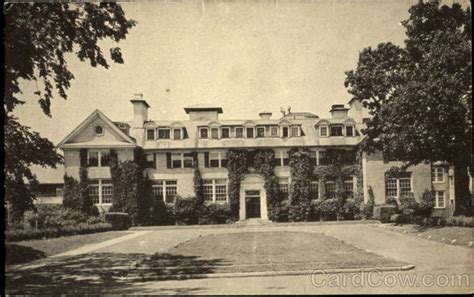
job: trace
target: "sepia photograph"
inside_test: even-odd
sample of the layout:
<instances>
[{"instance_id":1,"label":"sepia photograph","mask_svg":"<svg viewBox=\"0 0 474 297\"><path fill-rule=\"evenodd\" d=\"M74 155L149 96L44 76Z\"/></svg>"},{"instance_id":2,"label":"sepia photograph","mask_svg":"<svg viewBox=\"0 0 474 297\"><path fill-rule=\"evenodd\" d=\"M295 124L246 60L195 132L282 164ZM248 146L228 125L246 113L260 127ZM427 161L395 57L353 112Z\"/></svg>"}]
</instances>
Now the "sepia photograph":
<instances>
[{"instance_id":1,"label":"sepia photograph","mask_svg":"<svg viewBox=\"0 0 474 297\"><path fill-rule=\"evenodd\" d=\"M474 294L474 168L472 146L472 3L467 0L228 0L32 1L10 0L3 3L4 125L4 245L4 295L233 295Z\"/></svg>"}]
</instances>

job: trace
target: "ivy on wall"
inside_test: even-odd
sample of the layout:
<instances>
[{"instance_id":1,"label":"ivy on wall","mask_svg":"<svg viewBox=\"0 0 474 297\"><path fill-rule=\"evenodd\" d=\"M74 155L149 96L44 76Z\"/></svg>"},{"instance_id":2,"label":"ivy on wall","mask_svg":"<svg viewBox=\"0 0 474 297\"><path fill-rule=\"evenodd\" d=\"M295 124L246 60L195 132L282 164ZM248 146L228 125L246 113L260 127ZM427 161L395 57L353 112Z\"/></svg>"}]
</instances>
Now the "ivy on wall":
<instances>
[{"instance_id":1,"label":"ivy on wall","mask_svg":"<svg viewBox=\"0 0 474 297\"><path fill-rule=\"evenodd\" d=\"M248 171L247 160L247 151L243 150L234 149L230 149L227 154L227 159L228 161L227 166L229 182L229 202L232 216L237 219L239 215L240 197L240 185L245 176Z\"/></svg>"},{"instance_id":2,"label":"ivy on wall","mask_svg":"<svg viewBox=\"0 0 474 297\"><path fill-rule=\"evenodd\" d=\"M275 217L274 210L280 205L281 201L280 202L278 179L275 174L274 167L275 169L275 158L274 151L270 149L259 149L251 152L251 163L256 173L261 174L264 178L264 187L266 192L267 206L268 215L270 220L274 220Z\"/></svg>"},{"instance_id":3,"label":"ivy on wall","mask_svg":"<svg viewBox=\"0 0 474 297\"><path fill-rule=\"evenodd\" d=\"M87 167L87 149L80 149L80 160L79 177L79 181L65 174L64 177L63 205L64 207L82 212L89 215L96 214L97 211L93 204L92 199L89 195L88 188L89 183Z\"/></svg>"},{"instance_id":4,"label":"ivy on wall","mask_svg":"<svg viewBox=\"0 0 474 297\"><path fill-rule=\"evenodd\" d=\"M289 192L289 200L288 219L291 221L307 221L311 214L311 208L310 185L313 174L313 169L311 163L311 158L310 151L306 148L299 147L293 148L289 151L289 162L291 178L291 182Z\"/></svg>"},{"instance_id":5,"label":"ivy on wall","mask_svg":"<svg viewBox=\"0 0 474 297\"><path fill-rule=\"evenodd\" d=\"M196 206L200 208L204 203L204 202L203 182L199 166L198 156L197 152L192 152L193 160L193 179L194 191L196 199Z\"/></svg>"}]
</instances>

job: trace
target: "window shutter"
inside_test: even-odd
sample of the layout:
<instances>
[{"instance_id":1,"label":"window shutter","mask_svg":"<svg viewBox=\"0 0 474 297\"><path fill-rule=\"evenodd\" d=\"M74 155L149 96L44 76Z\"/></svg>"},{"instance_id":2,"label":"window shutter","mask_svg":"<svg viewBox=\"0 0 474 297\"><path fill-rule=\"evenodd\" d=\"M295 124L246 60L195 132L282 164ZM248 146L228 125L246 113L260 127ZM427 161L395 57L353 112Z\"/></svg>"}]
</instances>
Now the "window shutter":
<instances>
[{"instance_id":1,"label":"window shutter","mask_svg":"<svg viewBox=\"0 0 474 297\"><path fill-rule=\"evenodd\" d=\"M169 151L167 154L166 152L167 158L167 168L170 169L171 167L171 154Z\"/></svg>"},{"instance_id":2,"label":"window shutter","mask_svg":"<svg viewBox=\"0 0 474 297\"><path fill-rule=\"evenodd\" d=\"M206 152L204 153L205 157L205 163L204 161L205 165L205 168L208 168L209 166L209 152Z\"/></svg>"},{"instance_id":3,"label":"window shutter","mask_svg":"<svg viewBox=\"0 0 474 297\"><path fill-rule=\"evenodd\" d=\"M88 166L87 153L87 149L82 148L81 150L80 148L80 166L82 167L86 167Z\"/></svg>"},{"instance_id":4,"label":"window shutter","mask_svg":"<svg viewBox=\"0 0 474 297\"><path fill-rule=\"evenodd\" d=\"M157 169L156 158L156 153L153 153L153 165L154 169Z\"/></svg>"},{"instance_id":5,"label":"window shutter","mask_svg":"<svg viewBox=\"0 0 474 297\"><path fill-rule=\"evenodd\" d=\"M185 128L182 129L183 133L183 139L185 139L189 138L187 131L187 129Z\"/></svg>"}]
</instances>

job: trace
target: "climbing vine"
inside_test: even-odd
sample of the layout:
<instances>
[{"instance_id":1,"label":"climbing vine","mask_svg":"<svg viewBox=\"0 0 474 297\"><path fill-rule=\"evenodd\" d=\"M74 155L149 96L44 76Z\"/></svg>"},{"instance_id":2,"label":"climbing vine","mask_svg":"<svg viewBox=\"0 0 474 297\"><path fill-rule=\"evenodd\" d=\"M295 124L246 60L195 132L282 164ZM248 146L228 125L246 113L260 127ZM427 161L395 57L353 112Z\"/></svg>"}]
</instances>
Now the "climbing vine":
<instances>
[{"instance_id":1,"label":"climbing vine","mask_svg":"<svg viewBox=\"0 0 474 297\"><path fill-rule=\"evenodd\" d=\"M275 174L274 169L275 165L275 160L274 151L270 149L260 149L252 152L253 157L252 160L252 166L255 170L256 173L261 174L264 178L264 187L266 192L267 206L268 215L270 220L274 220L274 209L280 205L279 196L279 190L278 179Z\"/></svg>"},{"instance_id":2,"label":"climbing vine","mask_svg":"<svg viewBox=\"0 0 474 297\"><path fill-rule=\"evenodd\" d=\"M245 176L248 171L247 160L247 151L243 150L232 149L228 151L227 156L228 161L227 166L229 182L229 202L232 215L236 218L238 218L239 214L240 185Z\"/></svg>"},{"instance_id":3,"label":"climbing vine","mask_svg":"<svg viewBox=\"0 0 474 297\"><path fill-rule=\"evenodd\" d=\"M311 206L310 185L313 174L313 169L311 163L311 158L310 151L306 148L299 147L297 148L292 148L289 152L289 162L291 178L291 182L289 194L289 208L288 217L290 221L307 221L311 214Z\"/></svg>"},{"instance_id":4,"label":"climbing vine","mask_svg":"<svg viewBox=\"0 0 474 297\"><path fill-rule=\"evenodd\" d=\"M204 202L203 181L199 167L198 155L196 151L192 153L193 157L193 179L194 191L196 199L196 205L197 207L201 207L204 203Z\"/></svg>"},{"instance_id":5,"label":"climbing vine","mask_svg":"<svg viewBox=\"0 0 474 297\"><path fill-rule=\"evenodd\" d=\"M80 156L79 181L70 176L64 175L64 193L63 206L67 208L77 210L89 215L95 214L96 211L91 198L89 195L88 188L89 183L87 167L87 149L80 149Z\"/></svg>"}]
</instances>

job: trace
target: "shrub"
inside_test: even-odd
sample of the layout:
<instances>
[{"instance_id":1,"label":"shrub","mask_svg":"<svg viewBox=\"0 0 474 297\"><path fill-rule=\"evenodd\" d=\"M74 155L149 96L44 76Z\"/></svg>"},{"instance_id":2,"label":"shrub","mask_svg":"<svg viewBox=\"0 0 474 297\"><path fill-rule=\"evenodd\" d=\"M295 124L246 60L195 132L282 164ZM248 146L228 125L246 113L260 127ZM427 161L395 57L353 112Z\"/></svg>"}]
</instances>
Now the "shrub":
<instances>
[{"instance_id":1,"label":"shrub","mask_svg":"<svg viewBox=\"0 0 474 297\"><path fill-rule=\"evenodd\" d=\"M344 219L355 219L359 217L360 217L360 208L359 206L354 199L347 199L344 204L343 207L343 213Z\"/></svg>"},{"instance_id":2,"label":"shrub","mask_svg":"<svg viewBox=\"0 0 474 297\"><path fill-rule=\"evenodd\" d=\"M451 216L453 217L448 217L446 220L446 225L449 226L469 227L474 227L474 224L473 217L459 216Z\"/></svg>"},{"instance_id":3,"label":"shrub","mask_svg":"<svg viewBox=\"0 0 474 297\"><path fill-rule=\"evenodd\" d=\"M81 224L65 226L61 228L52 228L38 229L38 230L30 228L26 229L14 230L9 230L5 231L5 239L10 242L26 240L33 240L47 238L52 238L56 237L72 235L81 234L85 234L108 231L112 230L112 225L108 223L104 223L90 224L81 223Z\"/></svg>"},{"instance_id":4,"label":"shrub","mask_svg":"<svg viewBox=\"0 0 474 297\"><path fill-rule=\"evenodd\" d=\"M155 225L161 225L174 224L174 218L173 218L171 224L170 221L170 216L168 213L166 205L162 199L155 199L152 204L152 207L150 213L150 224ZM171 217L173 217L173 210L171 208Z\"/></svg>"},{"instance_id":5,"label":"shrub","mask_svg":"<svg viewBox=\"0 0 474 297\"><path fill-rule=\"evenodd\" d=\"M174 213L177 224L184 224L188 225L193 224L197 224L198 220L198 211L196 198L184 198L177 196L175 201L174 208Z\"/></svg>"},{"instance_id":6,"label":"shrub","mask_svg":"<svg viewBox=\"0 0 474 297\"><path fill-rule=\"evenodd\" d=\"M418 207L417 212L416 210L417 215L424 217L429 217L431 214L434 208L435 203L433 193L429 190L425 190L422 195Z\"/></svg>"},{"instance_id":7,"label":"shrub","mask_svg":"<svg viewBox=\"0 0 474 297\"><path fill-rule=\"evenodd\" d=\"M211 204L207 206L203 205L199 214L199 224L223 224L234 220L231 212L230 205L227 203L224 204Z\"/></svg>"},{"instance_id":8,"label":"shrub","mask_svg":"<svg viewBox=\"0 0 474 297\"><path fill-rule=\"evenodd\" d=\"M23 220L24 224L29 227L38 227L39 229L50 228L59 228L63 226L70 225L74 225L78 223L86 223L89 217L80 211L65 208L60 205L55 205L41 204L37 206L36 211L29 211L25 212Z\"/></svg>"},{"instance_id":9,"label":"shrub","mask_svg":"<svg viewBox=\"0 0 474 297\"><path fill-rule=\"evenodd\" d=\"M397 208L393 205L378 205L374 207L374 209L373 218L379 220L383 223L391 222L390 221L390 219L392 215L397 213Z\"/></svg>"},{"instance_id":10,"label":"shrub","mask_svg":"<svg viewBox=\"0 0 474 297\"><path fill-rule=\"evenodd\" d=\"M311 215L310 219L314 221L322 219L321 218L321 204L323 200L319 199L315 200L312 200L311 203L311 209L312 207Z\"/></svg>"},{"instance_id":11,"label":"shrub","mask_svg":"<svg viewBox=\"0 0 474 297\"><path fill-rule=\"evenodd\" d=\"M401 215L400 220L401 218L401 222L408 223L409 223L413 222L414 218L417 214L418 208L419 210L419 205L416 201L413 195L402 195L400 198L400 202L399 211Z\"/></svg>"},{"instance_id":12,"label":"shrub","mask_svg":"<svg viewBox=\"0 0 474 297\"><path fill-rule=\"evenodd\" d=\"M105 213L105 221L111 224L113 229L116 230L126 230L131 226L131 222L130 217L127 213L117 212L107 212L109 213Z\"/></svg>"},{"instance_id":13,"label":"shrub","mask_svg":"<svg viewBox=\"0 0 474 297\"><path fill-rule=\"evenodd\" d=\"M398 203L396 199L392 197L388 197L387 199L386 197L386 203L387 205L391 205L396 206L396 207L398 211Z\"/></svg>"},{"instance_id":14,"label":"shrub","mask_svg":"<svg viewBox=\"0 0 474 297\"><path fill-rule=\"evenodd\" d=\"M336 218L339 207L339 203L337 199L325 199L319 204L320 215L323 220L329 220L334 219Z\"/></svg>"},{"instance_id":15,"label":"shrub","mask_svg":"<svg viewBox=\"0 0 474 297\"><path fill-rule=\"evenodd\" d=\"M394 214L390 216L390 222L397 223L397 224L400 223L400 215L398 214Z\"/></svg>"}]
</instances>

